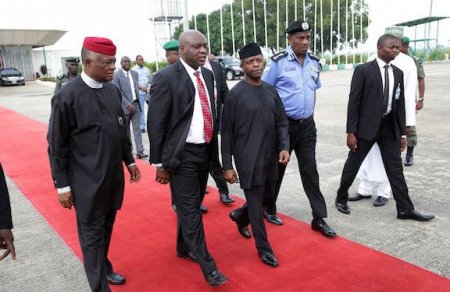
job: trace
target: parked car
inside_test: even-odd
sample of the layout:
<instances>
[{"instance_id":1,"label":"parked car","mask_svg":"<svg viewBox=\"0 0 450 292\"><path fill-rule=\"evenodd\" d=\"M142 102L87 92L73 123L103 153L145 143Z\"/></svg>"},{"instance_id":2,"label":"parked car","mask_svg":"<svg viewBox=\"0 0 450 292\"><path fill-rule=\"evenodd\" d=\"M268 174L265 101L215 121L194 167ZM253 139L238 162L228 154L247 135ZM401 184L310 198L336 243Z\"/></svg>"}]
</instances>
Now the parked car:
<instances>
[{"instance_id":1,"label":"parked car","mask_svg":"<svg viewBox=\"0 0 450 292\"><path fill-rule=\"evenodd\" d=\"M0 70L0 86L11 85L25 85L25 79L21 72L18 70L14 68L3 68L1 69Z\"/></svg>"},{"instance_id":2,"label":"parked car","mask_svg":"<svg viewBox=\"0 0 450 292\"><path fill-rule=\"evenodd\" d=\"M227 80L233 80L237 77L239 77L244 76L244 72L240 66L240 60L234 57L228 56L217 56L216 59L222 67L223 72L225 75Z\"/></svg>"}]
</instances>

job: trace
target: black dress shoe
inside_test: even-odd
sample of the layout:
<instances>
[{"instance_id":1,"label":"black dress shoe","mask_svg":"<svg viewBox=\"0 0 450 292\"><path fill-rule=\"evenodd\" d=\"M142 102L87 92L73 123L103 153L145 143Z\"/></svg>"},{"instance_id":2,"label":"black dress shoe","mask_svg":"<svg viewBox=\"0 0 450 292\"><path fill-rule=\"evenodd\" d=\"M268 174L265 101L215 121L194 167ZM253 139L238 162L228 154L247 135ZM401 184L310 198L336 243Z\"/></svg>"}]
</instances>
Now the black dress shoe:
<instances>
[{"instance_id":1,"label":"black dress shoe","mask_svg":"<svg viewBox=\"0 0 450 292\"><path fill-rule=\"evenodd\" d=\"M414 211L404 212L398 212L397 217L399 219L409 219L417 221L428 221L435 218L435 216L433 215L422 214L417 211L413 210Z\"/></svg>"},{"instance_id":2,"label":"black dress shoe","mask_svg":"<svg viewBox=\"0 0 450 292\"><path fill-rule=\"evenodd\" d=\"M313 230L321 232L324 236L331 238L332 238L336 237L336 233L331 229L323 219L313 219L311 223L311 227Z\"/></svg>"},{"instance_id":3,"label":"black dress shoe","mask_svg":"<svg viewBox=\"0 0 450 292\"><path fill-rule=\"evenodd\" d=\"M141 129L141 133L146 133L146 130L145 129Z\"/></svg>"},{"instance_id":4,"label":"black dress shoe","mask_svg":"<svg viewBox=\"0 0 450 292\"><path fill-rule=\"evenodd\" d=\"M404 164L404 166L412 166L414 162L413 161L413 156L408 156L407 154Z\"/></svg>"},{"instance_id":5,"label":"black dress shoe","mask_svg":"<svg viewBox=\"0 0 450 292\"><path fill-rule=\"evenodd\" d=\"M274 215L270 214L268 214L265 210L263 213L266 220L271 223L277 225L282 225L284 224L281 218L279 218L275 213Z\"/></svg>"},{"instance_id":6,"label":"black dress shoe","mask_svg":"<svg viewBox=\"0 0 450 292\"><path fill-rule=\"evenodd\" d=\"M386 204L388 201L388 199L384 197L381 196L377 196L377 197L374 202L373 205L376 207L382 206Z\"/></svg>"},{"instance_id":7,"label":"black dress shoe","mask_svg":"<svg viewBox=\"0 0 450 292\"><path fill-rule=\"evenodd\" d=\"M219 271L217 270L215 270L206 275L205 276L206 279L211 286L218 286L224 284L226 281L227 283L227 278Z\"/></svg>"},{"instance_id":8,"label":"black dress shoe","mask_svg":"<svg viewBox=\"0 0 450 292\"><path fill-rule=\"evenodd\" d=\"M224 193L223 195L222 193L218 195L220 195L220 201L224 204L230 204L234 202L234 200L230 197L228 193Z\"/></svg>"},{"instance_id":9,"label":"black dress shoe","mask_svg":"<svg viewBox=\"0 0 450 292\"><path fill-rule=\"evenodd\" d=\"M125 277L117 273L113 272L111 274L107 275L107 280L109 284L116 285L123 285L125 282Z\"/></svg>"},{"instance_id":10,"label":"black dress shoe","mask_svg":"<svg viewBox=\"0 0 450 292\"><path fill-rule=\"evenodd\" d=\"M208 211L207 207L206 206L202 204L200 208L200 210L202 214L206 214Z\"/></svg>"},{"instance_id":11,"label":"black dress shoe","mask_svg":"<svg viewBox=\"0 0 450 292\"><path fill-rule=\"evenodd\" d=\"M274 267L278 267L279 265L279 264L276 258L273 253L269 252L264 252L259 254L260 257L263 262L264 263L270 266Z\"/></svg>"},{"instance_id":12,"label":"black dress shoe","mask_svg":"<svg viewBox=\"0 0 450 292\"><path fill-rule=\"evenodd\" d=\"M143 159L149 157L149 155L144 153L144 152L137 154L136 158L137 157L139 159Z\"/></svg>"},{"instance_id":13,"label":"black dress shoe","mask_svg":"<svg viewBox=\"0 0 450 292\"><path fill-rule=\"evenodd\" d=\"M181 258L186 259L192 262L197 263L198 263L198 260L190 251L186 253L177 253L177 256Z\"/></svg>"},{"instance_id":14,"label":"black dress shoe","mask_svg":"<svg viewBox=\"0 0 450 292\"><path fill-rule=\"evenodd\" d=\"M347 203L340 203L336 201L335 204L336 207L339 212L346 214L350 214L350 210Z\"/></svg>"},{"instance_id":15,"label":"black dress shoe","mask_svg":"<svg viewBox=\"0 0 450 292\"><path fill-rule=\"evenodd\" d=\"M355 196L351 197L348 198L348 201L358 201L364 199L369 199L373 196L369 195L363 195L359 193L356 193Z\"/></svg>"},{"instance_id":16,"label":"black dress shoe","mask_svg":"<svg viewBox=\"0 0 450 292\"><path fill-rule=\"evenodd\" d=\"M236 223L238 231L243 237L249 239L251 238L251 234L248 229L248 227L237 222L236 213L236 211L234 210L229 213L229 215L230 219L234 222Z\"/></svg>"}]
</instances>

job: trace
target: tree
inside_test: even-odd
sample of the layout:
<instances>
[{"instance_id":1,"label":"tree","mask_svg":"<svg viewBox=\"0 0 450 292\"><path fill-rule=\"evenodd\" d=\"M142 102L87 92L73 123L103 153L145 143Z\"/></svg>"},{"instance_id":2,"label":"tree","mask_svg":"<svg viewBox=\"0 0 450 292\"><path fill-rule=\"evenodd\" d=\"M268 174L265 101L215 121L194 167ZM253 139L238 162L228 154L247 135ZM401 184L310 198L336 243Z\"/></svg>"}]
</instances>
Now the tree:
<instances>
[{"instance_id":1,"label":"tree","mask_svg":"<svg viewBox=\"0 0 450 292\"><path fill-rule=\"evenodd\" d=\"M333 50L349 47L352 36L351 11L354 10L355 46L360 42L360 30L362 29L363 43L367 38L368 10L366 0L307 0L305 7L306 20L312 27L314 23L314 12L317 4L317 12L315 41L312 41L312 49L318 52L322 51L321 44L320 7L322 3L323 23L323 51L330 50L330 38L331 36ZM284 48L286 43L286 0L280 0L266 0L267 15L268 47L275 52L277 48L277 1L279 2L279 31L278 35L280 50ZM239 48L244 45L242 19L244 13L245 29L245 43L253 42L254 38L252 0L243 0L244 10L243 12L241 0L233 0L233 7L234 35L235 47ZM213 54L217 54L221 51L220 18L220 10L215 10L208 15L209 20L210 50ZM233 49L231 23L231 5L227 4L222 7L222 22L224 51L232 55ZM258 44L265 47L264 8L264 0L255 0L255 8L256 38ZM198 30L207 37L206 14L200 14L196 16ZM295 21L295 0L288 0L288 23ZM303 16L303 0L297 0L297 19L301 20ZM174 38L178 39L183 29L182 24L175 29ZM331 18L331 6L333 6L333 28L330 36ZM345 43L345 24L346 20L348 28L348 41ZM189 28L194 28L194 18L189 23ZM338 1L339 3L340 23L338 24ZM347 5L349 19L345 19ZM338 33L338 25L340 29L340 37ZM360 17L362 12L362 24Z\"/></svg>"}]
</instances>

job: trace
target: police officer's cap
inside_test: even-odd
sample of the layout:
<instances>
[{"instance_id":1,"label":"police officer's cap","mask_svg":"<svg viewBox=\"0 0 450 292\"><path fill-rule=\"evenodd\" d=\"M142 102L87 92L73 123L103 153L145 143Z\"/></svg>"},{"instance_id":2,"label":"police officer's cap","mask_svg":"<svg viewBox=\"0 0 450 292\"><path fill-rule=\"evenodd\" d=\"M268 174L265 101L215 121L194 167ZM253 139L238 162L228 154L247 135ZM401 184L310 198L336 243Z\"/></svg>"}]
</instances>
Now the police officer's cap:
<instances>
[{"instance_id":1,"label":"police officer's cap","mask_svg":"<svg viewBox=\"0 0 450 292\"><path fill-rule=\"evenodd\" d=\"M401 43L404 44L408 45L410 41L410 39L409 38L405 36L406 37L402 37L401 39Z\"/></svg>"},{"instance_id":2,"label":"police officer's cap","mask_svg":"<svg viewBox=\"0 0 450 292\"><path fill-rule=\"evenodd\" d=\"M64 60L68 63L70 62L79 63L80 59L77 57L68 57Z\"/></svg>"},{"instance_id":3,"label":"police officer's cap","mask_svg":"<svg viewBox=\"0 0 450 292\"><path fill-rule=\"evenodd\" d=\"M309 31L311 30L311 26L305 21L295 21L292 23L287 27L285 31L287 34L291 34L299 32L304 32Z\"/></svg>"},{"instance_id":4,"label":"police officer's cap","mask_svg":"<svg viewBox=\"0 0 450 292\"><path fill-rule=\"evenodd\" d=\"M176 40L171 40L167 42L163 45L163 48L167 51L178 51L179 47L179 42Z\"/></svg>"}]
</instances>

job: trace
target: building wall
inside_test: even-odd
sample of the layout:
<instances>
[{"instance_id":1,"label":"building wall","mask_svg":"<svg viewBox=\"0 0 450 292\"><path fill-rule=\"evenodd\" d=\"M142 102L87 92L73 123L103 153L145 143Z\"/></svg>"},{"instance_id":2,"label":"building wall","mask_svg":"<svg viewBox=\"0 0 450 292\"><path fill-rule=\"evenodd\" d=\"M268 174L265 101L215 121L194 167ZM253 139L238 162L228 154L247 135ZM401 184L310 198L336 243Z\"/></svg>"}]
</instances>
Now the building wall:
<instances>
[{"instance_id":1,"label":"building wall","mask_svg":"<svg viewBox=\"0 0 450 292\"><path fill-rule=\"evenodd\" d=\"M65 65L65 58L70 57L80 57L80 51L68 50L45 50L45 59L44 56L44 52L43 48L37 48L32 51L33 61L33 68L34 72L40 72L40 66L46 63L48 71L48 76L53 77L59 76L67 71L67 67Z\"/></svg>"}]
</instances>

